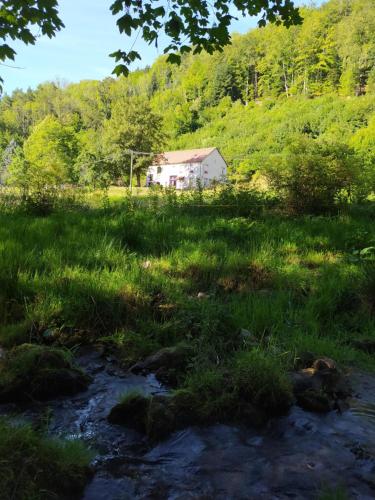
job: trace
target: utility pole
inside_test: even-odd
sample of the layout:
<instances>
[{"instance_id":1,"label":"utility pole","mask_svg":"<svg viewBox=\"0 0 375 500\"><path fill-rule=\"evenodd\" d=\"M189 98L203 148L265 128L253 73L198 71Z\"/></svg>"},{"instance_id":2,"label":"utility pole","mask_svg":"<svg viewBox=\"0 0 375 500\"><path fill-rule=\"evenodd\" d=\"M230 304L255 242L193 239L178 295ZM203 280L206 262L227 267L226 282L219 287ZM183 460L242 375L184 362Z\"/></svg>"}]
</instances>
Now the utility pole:
<instances>
[{"instance_id":1,"label":"utility pole","mask_svg":"<svg viewBox=\"0 0 375 500\"><path fill-rule=\"evenodd\" d=\"M129 189L131 193L132 191L132 187L133 169L134 152L132 149L130 152L131 159L130 166L130 180Z\"/></svg>"},{"instance_id":2,"label":"utility pole","mask_svg":"<svg viewBox=\"0 0 375 500\"><path fill-rule=\"evenodd\" d=\"M137 156L148 156L152 157L155 155L154 153L137 151L132 150L128 149L130 150L126 150L126 153L130 154L130 173L129 190L131 194L132 192L133 173L134 161L134 157Z\"/></svg>"}]
</instances>

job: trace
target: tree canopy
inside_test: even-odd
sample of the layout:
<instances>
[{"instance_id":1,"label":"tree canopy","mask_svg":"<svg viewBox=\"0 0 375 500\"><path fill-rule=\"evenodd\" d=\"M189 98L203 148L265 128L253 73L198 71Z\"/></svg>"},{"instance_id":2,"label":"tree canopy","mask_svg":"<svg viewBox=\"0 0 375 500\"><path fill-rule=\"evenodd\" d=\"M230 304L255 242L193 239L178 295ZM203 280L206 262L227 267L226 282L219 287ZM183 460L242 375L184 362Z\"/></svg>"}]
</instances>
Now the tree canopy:
<instances>
[{"instance_id":1,"label":"tree canopy","mask_svg":"<svg viewBox=\"0 0 375 500\"><path fill-rule=\"evenodd\" d=\"M0 39L4 41L0 46L0 61L4 62L6 59L14 60L16 53L13 47L9 46L9 39L13 40L19 40L26 44L36 44L37 35L33 28L38 28L40 34L53 37L64 25L58 14L58 0L2 0L0 7Z\"/></svg>"},{"instance_id":2,"label":"tree canopy","mask_svg":"<svg viewBox=\"0 0 375 500\"><path fill-rule=\"evenodd\" d=\"M179 62L182 54L192 50L197 53L203 50L212 53L230 43L229 27L235 16L232 12L236 10L242 15L261 15L258 25L263 26L268 21L289 25L301 22L300 15L292 0L218 0L213 4L207 0L176 0L165 2L158 0L115 0L110 7L112 14L117 17L116 23L120 32L130 37L136 31L148 43L157 45L160 34L163 30L170 42L164 51L169 57L169 62ZM39 28L41 34L52 37L65 26L58 13L58 0L4 0L0 8L0 38L3 42L0 46L0 61L14 60L16 52L8 43L9 39L22 41L26 44L35 44L37 36L34 27ZM118 63L114 70L114 75L128 74L130 63L142 57L136 50L119 50L111 54Z\"/></svg>"}]
</instances>

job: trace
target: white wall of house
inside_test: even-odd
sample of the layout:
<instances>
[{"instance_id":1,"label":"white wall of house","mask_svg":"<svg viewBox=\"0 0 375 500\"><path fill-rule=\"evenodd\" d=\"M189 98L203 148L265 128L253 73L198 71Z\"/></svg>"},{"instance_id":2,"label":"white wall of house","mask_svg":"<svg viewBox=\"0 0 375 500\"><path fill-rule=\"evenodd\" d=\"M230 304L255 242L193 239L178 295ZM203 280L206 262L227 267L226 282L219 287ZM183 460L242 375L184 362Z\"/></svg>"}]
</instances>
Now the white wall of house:
<instances>
[{"instance_id":1,"label":"white wall of house","mask_svg":"<svg viewBox=\"0 0 375 500\"><path fill-rule=\"evenodd\" d=\"M152 165L148 170L148 176L152 176L152 183L159 183L162 187L174 186L178 189L182 189L195 188L199 179L203 186L208 187L213 181L222 182L225 180L227 172L227 166L225 161L218 150L214 149L202 162L192 163L168 164Z\"/></svg>"}]
</instances>

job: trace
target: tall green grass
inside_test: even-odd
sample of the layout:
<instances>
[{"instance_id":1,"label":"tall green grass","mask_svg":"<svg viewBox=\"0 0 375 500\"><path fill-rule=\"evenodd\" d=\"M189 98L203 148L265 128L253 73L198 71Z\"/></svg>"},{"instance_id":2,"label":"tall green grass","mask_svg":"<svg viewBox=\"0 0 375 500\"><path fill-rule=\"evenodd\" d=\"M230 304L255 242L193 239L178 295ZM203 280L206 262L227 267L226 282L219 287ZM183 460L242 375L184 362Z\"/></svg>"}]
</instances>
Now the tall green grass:
<instances>
[{"instance_id":1,"label":"tall green grass","mask_svg":"<svg viewBox=\"0 0 375 500\"><path fill-rule=\"evenodd\" d=\"M178 209L175 198L152 204L150 198L124 203L117 202L105 209L98 207L55 212L44 219L15 211L0 213L0 343L9 346L34 339L40 341L47 330L63 343L78 334L89 340L104 338L124 352L127 364L162 346L186 340L196 345L197 358L215 362L237 347L237 331L245 327L256 336L265 351L279 352L283 359L289 360L301 349L332 356L343 362L372 366L371 357L349 346L352 338L374 338L374 262L367 256L362 257L360 251L375 244L374 208L371 204L361 209L353 208L340 215L328 217L289 217L264 206L263 210L247 211L246 216L211 206L208 213L205 206L189 208L189 203L182 199Z\"/></svg>"}]
</instances>

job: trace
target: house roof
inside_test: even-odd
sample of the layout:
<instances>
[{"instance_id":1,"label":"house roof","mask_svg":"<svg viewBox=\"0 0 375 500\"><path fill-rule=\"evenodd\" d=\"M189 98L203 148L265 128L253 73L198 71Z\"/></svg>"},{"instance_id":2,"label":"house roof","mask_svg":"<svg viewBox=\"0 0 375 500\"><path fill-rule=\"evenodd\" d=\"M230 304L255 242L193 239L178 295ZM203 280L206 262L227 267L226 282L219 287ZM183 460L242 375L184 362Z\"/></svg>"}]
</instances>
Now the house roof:
<instances>
[{"instance_id":1,"label":"house roof","mask_svg":"<svg viewBox=\"0 0 375 500\"><path fill-rule=\"evenodd\" d=\"M212 148L208 148L185 150L165 152L157 156L156 159L155 164L162 165L178 164L189 163L200 163L212 153L212 152L218 148L210 147Z\"/></svg>"}]
</instances>

